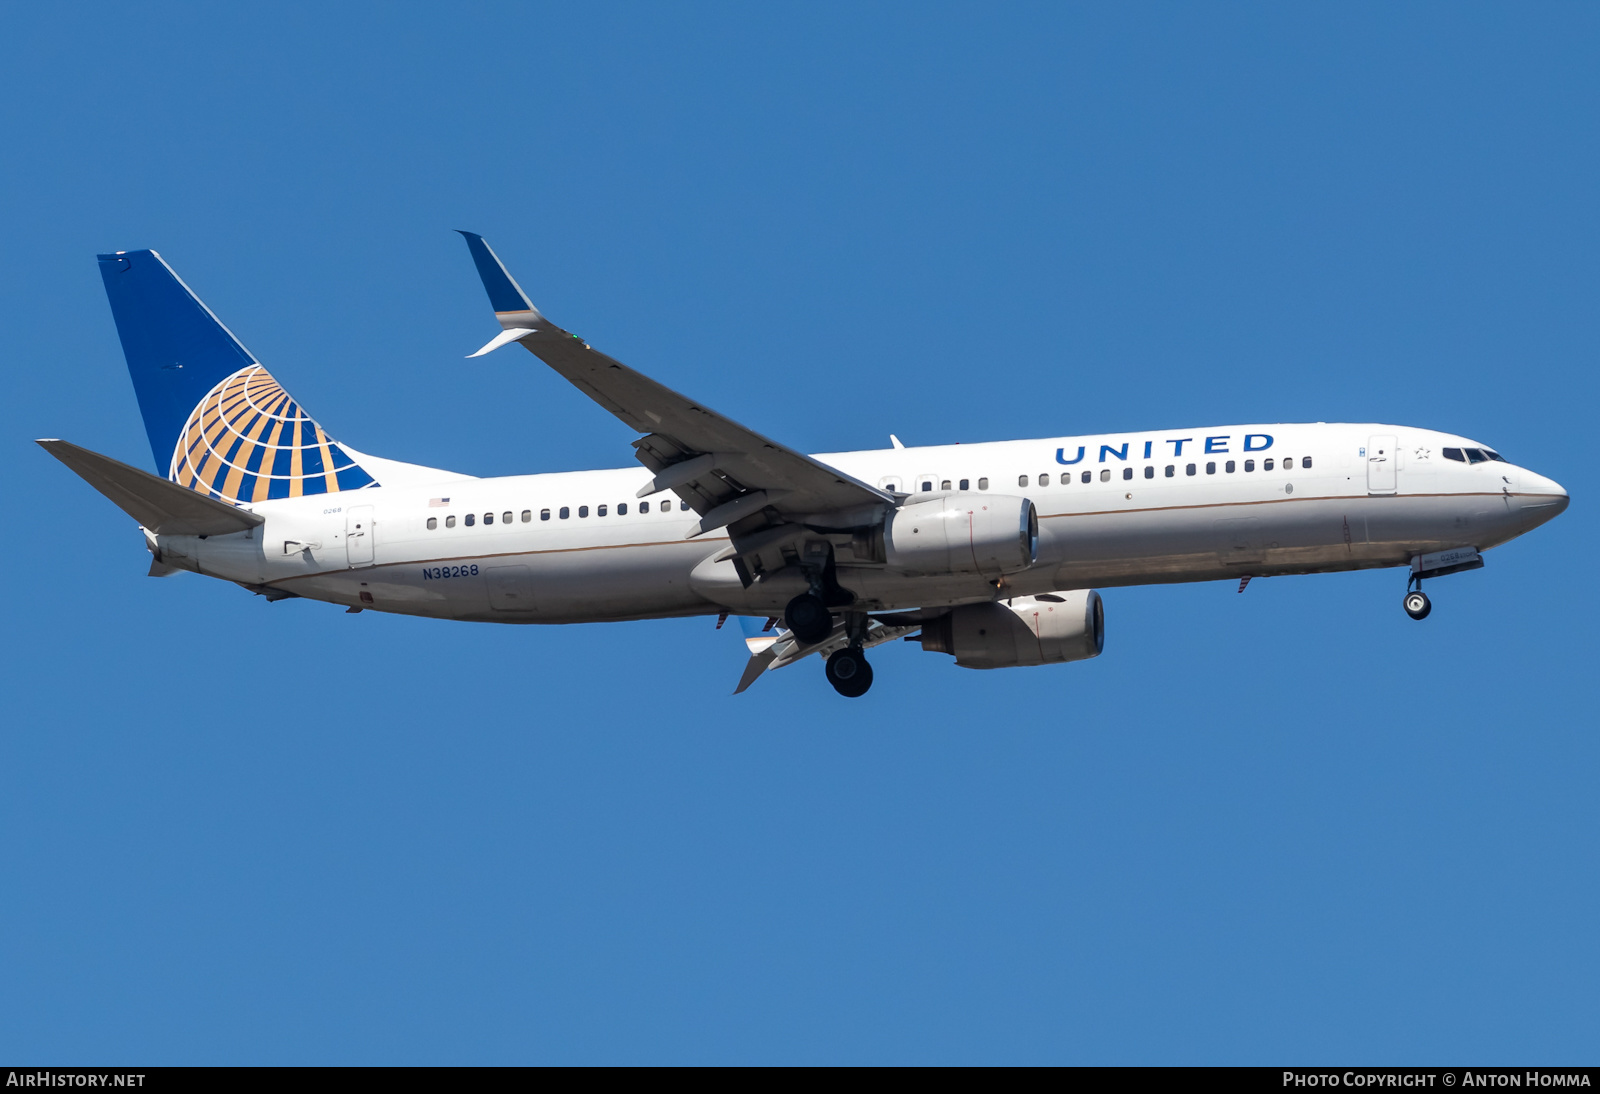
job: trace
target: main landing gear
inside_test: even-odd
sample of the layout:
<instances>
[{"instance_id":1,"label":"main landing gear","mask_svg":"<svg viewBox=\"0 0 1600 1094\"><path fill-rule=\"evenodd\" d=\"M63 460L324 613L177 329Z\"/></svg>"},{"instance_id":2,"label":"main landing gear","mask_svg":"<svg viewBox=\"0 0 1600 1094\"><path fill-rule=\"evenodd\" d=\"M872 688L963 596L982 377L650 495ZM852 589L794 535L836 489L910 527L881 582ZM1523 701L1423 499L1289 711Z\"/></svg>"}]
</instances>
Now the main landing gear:
<instances>
[{"instance_id":1,"label":"main landing gear","mask_svg":"<svg viewBox=\"0 0 1600 1094\"><path fill-rule=\"evenodd\" d=\"M825 670L828 681L841 696L855 698L864 695L873 683L873 672L861 649L856 647L846 647L835 652L827 660Z\"/></svg>"},{"instance_id":2,"label":"main landing gear","mask_svg":"<svg viewBox=\"0 0 1600 1094\"><path fill-rule=\"evenodd\" d=\"M1414 575L1408 581L1406 594L1403 600L1403 608L1411 618L1419 621L1426 618L1431 613L1431 602L1421 588L1421 578ZM1415 589L1411 588L1415 583Z\"/></svg>"},{"instance_id":3,"label":"main landing gear","mask_svg":"<svg viewBox=\"0 0 1600 1094\"><path fill-rule=\"evenodd\" d=\"M821 642L831 634L833 629L832 614L822 598L812 593L805 593L793 598L785 609L784 622L787 629L803 643L810 644Z\"/></svg>"}]
</instances>

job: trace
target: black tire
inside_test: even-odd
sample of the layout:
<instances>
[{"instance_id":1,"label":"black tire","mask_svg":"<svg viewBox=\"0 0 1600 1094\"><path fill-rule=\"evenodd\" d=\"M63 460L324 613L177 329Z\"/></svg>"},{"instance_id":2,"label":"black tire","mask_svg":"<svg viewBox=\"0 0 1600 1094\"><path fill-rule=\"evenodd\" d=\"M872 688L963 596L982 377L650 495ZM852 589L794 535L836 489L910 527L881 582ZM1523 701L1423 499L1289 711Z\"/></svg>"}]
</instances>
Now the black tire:
<instances>
[{"instance_id":1,"label":"black tire","mask_svg":"<svg viewBox=\"0 0 1600 1094\"><path fill-rule=\"evenodd\" d=\"M872 684L873 674L871 667L860 650L847 648L836 651L826 662L825 673L830 683L840 695L851 698L859 697L865 694Z\"/></svg>"},{"instance_id":2,"label":"black tire","mask_svg":"<svg viewBox=\"0 0 1600 1094\"><path fill-rule=\"evenodd\" d=\"M823 641L832 633L833 623L830 611L820 598L809 593L799 595L789 602L784 613L784 624L802 643L809 644Z\"/></svg>"},{"instance_id":3,"label":"black tire","mask_svg":"<svg viewBox=\"0 0 1600 1094\"><path fill-rule=\"evenodd\" d=\"M1419 590L1406 593L1403 603L1404 610L1414 620L1423 620L1431 613L1431 602L1427 596Z\"/></svg>"}]
</instances>

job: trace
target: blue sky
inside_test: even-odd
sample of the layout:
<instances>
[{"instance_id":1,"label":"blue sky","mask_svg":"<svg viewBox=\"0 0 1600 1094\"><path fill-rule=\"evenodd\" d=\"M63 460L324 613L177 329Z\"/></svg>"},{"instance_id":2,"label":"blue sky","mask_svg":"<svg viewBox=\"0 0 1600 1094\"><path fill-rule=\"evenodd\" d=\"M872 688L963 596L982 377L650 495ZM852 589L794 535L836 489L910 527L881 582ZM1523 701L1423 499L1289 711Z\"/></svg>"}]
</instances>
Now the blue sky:
<instances>
[{"instance_id":1,"label":"blue sky","mask_svg":"<svg viewBox=\"0 0 1600 1094\"><path fill-rule=\"evenodd\" d=\"M1593 420L1600 289L1600 13L1586 5L466 6L11 7L0 18L0 187L8 259L0 267L0 432L11 573L0 640L0 1058L46 1063L737 1062L1569 1063L1594 1059L1600 973L1596 733ZM1106 655L1084 665L979 673L903 644L880 652L870 695L843 701L808 663L730 697L744 658L737 631L700 620L535 629L427 622L260 598L188 574L156 582L131 524L30 442L57 435L144 466L149 452L92 256L154 246L333 435L363 451L485 475L628 465L632 433L523 353L463 360L496 329L456 227L484 232L546 314L610 353L768 434L811 451L1023 437L1254 421L1382 421L1461 431L1568 486L1568 514L1432 588L1434 615L1420 626L1401 613L1399 571L1107 591Z\"/></svg>"}]
</instances>

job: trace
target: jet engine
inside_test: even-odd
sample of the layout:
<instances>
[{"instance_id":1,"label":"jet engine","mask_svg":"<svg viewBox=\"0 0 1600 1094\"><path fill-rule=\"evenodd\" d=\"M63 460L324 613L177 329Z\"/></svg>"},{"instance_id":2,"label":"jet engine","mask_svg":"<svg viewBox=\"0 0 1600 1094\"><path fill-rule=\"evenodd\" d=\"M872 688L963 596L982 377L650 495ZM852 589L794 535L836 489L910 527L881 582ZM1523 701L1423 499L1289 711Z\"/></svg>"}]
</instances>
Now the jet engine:
<instances>
[{"instance_id":1,"label":"jet engine","mask_svg":"<svg viewBox=\"0 0 1600 1094\"><path fill-rule=\"evenodd\" d=\"M1029 499L1000 495L957 493L931 500L905 505L889 513L883 528L884 559L891 567L918 574L974 573L997 576L1023 571L1035 562L1039 521L1033 504Z\"/></svg>"},{"instance_id":2,"label":"jet engine","mask_svg":"<svg viewBox=\"0 0 1600 1094\"><path fill-rule=\"evenodd\" d=\"M978 669L1028 666L1084 660L1100 655L1104 642L1104 616L1101 597L1091 589L1013 599L1003 602L961 606L939 618L924 624L920 640L924 650L955 655L957 666Z\"/></svg>"}]
</instances>

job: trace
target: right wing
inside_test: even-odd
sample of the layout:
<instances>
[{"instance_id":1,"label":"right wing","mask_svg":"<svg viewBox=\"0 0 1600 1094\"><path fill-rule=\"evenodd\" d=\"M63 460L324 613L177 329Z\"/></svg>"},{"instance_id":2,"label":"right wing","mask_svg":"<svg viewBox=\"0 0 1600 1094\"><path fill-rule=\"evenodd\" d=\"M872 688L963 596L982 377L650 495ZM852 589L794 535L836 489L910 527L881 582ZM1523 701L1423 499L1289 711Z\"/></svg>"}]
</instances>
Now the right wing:
<instances>
[{"instance_id":1,"label":"right wing","mask_svg":"<svg viewBox=\"0 0 1600 1094\"><path fill-rule=\"evenodd\" d=\"M503 331L473 357L517 341L604 408L644 436L634 442L637 458L656 475L638 496L671 489L702 517L691 536L731 525L746 533L771 522L843 527L869 523L894 500L893 496L741 425L592 348L580 338L551 323L534 306L481 236L462 231Z\"/></svg>"}]
</instances>

